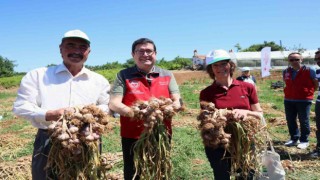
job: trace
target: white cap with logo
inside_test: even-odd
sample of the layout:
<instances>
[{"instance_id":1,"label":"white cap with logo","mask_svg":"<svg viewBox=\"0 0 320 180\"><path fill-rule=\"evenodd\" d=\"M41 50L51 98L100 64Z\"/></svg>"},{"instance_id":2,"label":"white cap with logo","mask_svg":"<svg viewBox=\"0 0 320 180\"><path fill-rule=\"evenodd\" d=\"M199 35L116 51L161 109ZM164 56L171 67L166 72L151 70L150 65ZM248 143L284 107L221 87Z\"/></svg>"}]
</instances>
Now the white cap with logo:
<instances>
[{"instance_id":1,"label":"white cap with logo","mask_svg":"<svg viewBox=\"0 0 320 180\"><path fill-rule=\"evenodd\" d=\"M248 67L245 67L241 68L242 73L244 71L250 71L250 68Z\"/></svg>"},{"instance_id":2,"label":"white cap with logo","mask_svg":"<svg viewBox=\"0 0 320 180\"><path fill-rule=\"evenodd\" d=\"M84 40L88 42L88 44L90 44L90 40L88 36L83 32L80 30L71 30L67 32L66 32L63 37L62 40L68 38L79 38Z\"/></svg>"},{"instance_id":3,"label":"white cap with logo","mask_svg":"<svg viewBox=\"0 0 320 180\"><path fill-rule=\"evenodd\" d=\"M231 60L231 56L230 55L227 51L220 49L216 50L213 50L208 53L206 57L206 64L209 65L220 61L227 60Z\"/></svg>"}]
</instances>

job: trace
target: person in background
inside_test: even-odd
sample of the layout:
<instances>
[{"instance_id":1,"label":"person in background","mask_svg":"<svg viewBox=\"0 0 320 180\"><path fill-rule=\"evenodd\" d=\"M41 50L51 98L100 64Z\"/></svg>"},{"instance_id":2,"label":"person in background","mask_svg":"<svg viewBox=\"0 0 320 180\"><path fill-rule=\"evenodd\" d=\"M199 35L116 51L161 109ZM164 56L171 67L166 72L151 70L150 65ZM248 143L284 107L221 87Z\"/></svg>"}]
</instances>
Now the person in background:
<instances>
[{"instance_id":1,"label":"person in background","mask_svg":"<svg viewBox=\"0 0 320 180\"><path fill-rule=\"evenodd\" d=\"M254 85L233 79L232 77L234 72L236 68L236 64L232 61L230 55L224 50L214 50L212 59L208 58L206 70L213 82L212 84L204 89L200 93L200 102L203 101L210 102L214 103L216 108L221 109L228 109L233 110L235 118L241 118L245 119L248 115L252 115L257 117L260 119L262 115L262 110L258 101L257 93ZM214 174L214 179L223 180L230 180L230 173L232 164L230 158L230 153L226 152L225 149L221 148L214 149L210 147L205 147L205 152L208 159L213 170ZM247 179L253 179L253 172L248 175ZM239 179L244 179L243 175L236 178Z\"/></svg>"},{"instance_id":2,"label":"person in background","mask_svg":"<svg viewBox=\"0 0 320 180\"><path fill-rule=\"evenodd\" d=\"M178 86L172 73L168 71L155 66L157 52L155 43L151 40L147 38L141 38L133 42L131 54L135 62L135 66L122 70L118 73L115 81L110 93L111 93L111 97L109 106L111 110L120 114L121 136L123 156L124 166L124 180L132 180L135 173L135 171L133 156L133 146L140 136L144 128L143 122L132 118L134 114L130 107L135 101L139 100L148 101L151 97L161 98L159 97L171 98L173 101L173 105L175 109L179 109L181 107L180 100L180 94ZM172 132L171 121L164 121L168 132L171 136ZM139 177L135 178L139 180Z\"/></svg>"},{"instance_id":3,"label":"person in background","mask_svg":"<svg viewBox=\"0 0 320 180\"><path fill-rule=\"evenodd\" d=\"M72 30L65 33L60 44L60 52L63 62L57 66L45 67L36 69L29 72L24 76L19 87L18 94L13 106L13 111L16 115L24 118L30 121L34 127L38 128L34 144L34 148L32 158L32 178L37 180L51 178L56 175L49 173L50 167L46 172L47 157L51 147L47 130L49 125L54 121L56 121L63 115L65 111L74 111L73 106L95 104L105 112L109 111L108 105L109 99L110 84L103 76L89 70L84 65L91 50L89 37L83 32L79 30Z\"/></svg>"},{"instance_id":4,"label":"person in background","mask_svg":"<svg viewBox=\"0 0 320 180\"><path fill-rule=\"evenodd\" d=\"M316 117L315 116L316 122L316 128L317 126L316 132L316 136L317 142L316 147L312 154L310 155L313 157L320 157L320 87L318 90L318 95L316 101L315 109L315 113ZM315 56L314 60L315 60L318 66L320 66L320 48L319 50L315 52ZM318 81L319 85L320 83L320 69L317 69L316 72L316 77Z\"/></svg>"},{"instance_id":5,"label":"person in background","mask_svg":"<svg viewBox=\"0 0 320 180\"><path fill-rule=\"evenodd\" d=\"M316 75L315 69L307 67L301 64L303 60L302 55L297 52L293 52L288 55L289 67L283 71L283 81L285 82L284 95L284 101L285 113L290 136L290 140L289 140L283 145L288 146L296 146L300 149L305 149L309 146L309 142L308 137L310 133L309 115L314 93L314 91L318 89L318 81ZM299 130L297 122L297 116L300 123L300 132Z\"/></svg>"},{"instance_id":6,"label":"person in background","mask_svg":"<svg viewBox=\"0 0 320 180\"><path fill-rule=\"evenodd\" d=\"M241 69L242 75L238 77L237 76L237 80L246 82L250 83L254 85L256 84L256 80L254 76L250 74L250 68L248 67L244 67L242 68Z\"/></svg>"}]
</instances>

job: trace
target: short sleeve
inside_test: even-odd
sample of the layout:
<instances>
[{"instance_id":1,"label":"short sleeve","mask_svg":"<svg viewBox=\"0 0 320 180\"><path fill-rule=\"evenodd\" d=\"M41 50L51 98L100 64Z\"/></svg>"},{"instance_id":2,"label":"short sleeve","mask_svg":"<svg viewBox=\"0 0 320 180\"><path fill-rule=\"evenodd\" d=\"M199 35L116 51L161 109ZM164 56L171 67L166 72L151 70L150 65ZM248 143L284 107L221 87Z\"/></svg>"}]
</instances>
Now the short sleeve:
<instances>
[{"instance_id":1,"label":"short sleeve","mask_svg":"<svg viewBox=\"0 0 320 180\"><path fill-rule=\"evenodd\" d=\"M169 88L170 94L178 94L180 93L178 85L175 79L175 78L171 72L170 75L171 76L170 79Z\"/></svg>"},{"instance_id":2,"label":"short sleeve","mask_svg":"<svg viewBox=\"0 0 320 180\"><path fill-rule=\"evenodd\" d=\"M310 75L311 79L316 79L316 70L312 67L310 67Z\"/></svg>"},{"instance_id":3,"label":"short sleeve","mask_svg":"<svg viewBox=\"0 0 320 180\"><path fill-rule=\"evenodd\" d=\"M110 92L111 95L124 95L125 89L125 81L121 75L121 73L120 71L117 75L117 76L111 89Z\"/></svg>"}]
</instances>

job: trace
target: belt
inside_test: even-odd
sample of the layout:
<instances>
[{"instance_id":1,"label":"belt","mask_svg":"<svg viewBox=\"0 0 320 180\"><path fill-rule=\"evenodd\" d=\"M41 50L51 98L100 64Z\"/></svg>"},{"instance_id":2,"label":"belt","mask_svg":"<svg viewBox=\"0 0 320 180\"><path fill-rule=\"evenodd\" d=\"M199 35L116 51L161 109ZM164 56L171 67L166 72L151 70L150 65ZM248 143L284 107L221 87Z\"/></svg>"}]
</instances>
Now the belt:
<instances>
[{"instance_id":1,"label":"belt","mask_svg":"<svg viewBox=\"0 0 320 180\"><path fill-rule=\"evenodd\" d=\"M49 131L46 129L38 129L39 132L42 132L47 133Z\"/></svg>"}]
</instances>

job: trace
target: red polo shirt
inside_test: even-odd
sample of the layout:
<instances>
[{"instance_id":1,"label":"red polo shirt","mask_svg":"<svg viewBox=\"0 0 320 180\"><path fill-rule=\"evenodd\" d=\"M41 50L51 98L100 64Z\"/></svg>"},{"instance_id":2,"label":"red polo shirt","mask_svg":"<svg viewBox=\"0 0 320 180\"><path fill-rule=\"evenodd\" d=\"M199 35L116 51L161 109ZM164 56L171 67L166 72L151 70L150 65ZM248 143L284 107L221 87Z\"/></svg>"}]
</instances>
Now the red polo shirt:
<instances>
[{"instance_id":1,"label":"red polo shirt","mask_svg":"<svg viewBox=\"0 0 320 180\"><path fill-rule=\"evenodd\" d=\"M228 89L223 88L222 86L216 84L215 82L200 92L200 101L205 101L214 103L217 108L220 109L225 109L223 108L232 109L242 109L251 110L251 104L255 104L259 102L258 101L257 93L254 86L252 84L245 82L239 81L234 79L232 83Z\"/></svg>"}]
</instances>

